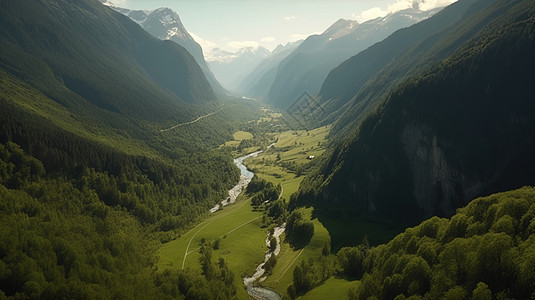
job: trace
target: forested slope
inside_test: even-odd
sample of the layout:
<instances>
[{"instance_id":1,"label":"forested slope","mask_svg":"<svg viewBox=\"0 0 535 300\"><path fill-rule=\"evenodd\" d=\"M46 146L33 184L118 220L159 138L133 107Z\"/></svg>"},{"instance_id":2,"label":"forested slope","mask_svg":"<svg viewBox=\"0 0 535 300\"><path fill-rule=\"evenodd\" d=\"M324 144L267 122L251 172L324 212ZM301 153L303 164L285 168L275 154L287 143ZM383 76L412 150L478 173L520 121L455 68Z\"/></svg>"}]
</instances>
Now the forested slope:
<instances>
[{"instance_id":1,"label":"forested slope","mask_svg":"<svg viewBox=\"0 0 535 300\"><path fill-rule=\"evenodd\" d=\"M451 219L431 218L397 236L389 243L370 249L361 246L354 248L344 248L337 254L344 273L362 279L360 285L349 292L349 299L368 299L372 297L376 299L444 299L533 299L535 293L535 189L526 187L518 190L498 194L473 200L469 205L459 210Z\"/></svg>"},{"instance_id":2,"label":"forested slope","mask_svg":"<svg viewBox=\"0 0 535 300\"><path fill-rule=\"evenodd\" d=\"M304 203L313 203L317 208L351 211L357 215L375 215L411 224L433 215L449 215L474 197L533 184L535 180L535 160L532 155L535 150L535 112L533 71L535 66L534 19L535 4L531 1L498 1L488 9L500 13L495 15L493 21L442 63L423 72L398 86L346 141L335 146L316 173L308 176L295 200Z\"/></svg>"},{"instance_id":3,"label":"forested slope","mask_svg":"<svg viewBox=\"0 0 535 300\"><path fill-rule=\"evenodd\" d=\"M0 66L4 72L27 83L58 103L80 114L115 114L154 121L184 119L194 110L186 104L207 103L216 99L202 72L190 54L183 48L173 43L155 39L128 18L94 1L82 1L74 3L67 1L50 2L46 1L24 0L20 1L2 1L0 28L1 36Z\"/></svg>"},{"instance_id":4,"label":"forested slope","mask_svg":"<svg viewBox=\"0 0 535 300\"><path fill-rule=\"evenodd\" d=\"M367 114L375 109L382 99L406 79L417 74L430 65L438 63L449 56L490 21L501 12L495 9L482 13L495 1L469 0L461 0L450 5L431 17L410 27L398 30L387 38L345 61L329 73L320 90L319 96L325 118L324 122L335 122L333 135L342 137L360 124Z\"/></svg>"},{"instance_id":5,"label":"forested slope","mask_svg":"<svg viewBox=\"0 0 535 300\"><path fill-rule=\"evenodd\" d=\"M187 270L179 272L157 272L155 250L161 242L174 238L189 228L217 202L221 201L239 178L239 171L232 162L231 154L213 149L231 137L238 125L253 117L257 105L237 100L218 101L194 59L180 45L155 39L126 17L93 0L69 1L24 0L20 1L0 1L0 220L0 297L57 299L176 298L207 299L221 294L230 299L236 290L224 284L230 275L225 264L214 265L214 274L211 278ZM203 121L162 132L161 130L191 121L211 113Z\"/></svg>"}]
</instances>

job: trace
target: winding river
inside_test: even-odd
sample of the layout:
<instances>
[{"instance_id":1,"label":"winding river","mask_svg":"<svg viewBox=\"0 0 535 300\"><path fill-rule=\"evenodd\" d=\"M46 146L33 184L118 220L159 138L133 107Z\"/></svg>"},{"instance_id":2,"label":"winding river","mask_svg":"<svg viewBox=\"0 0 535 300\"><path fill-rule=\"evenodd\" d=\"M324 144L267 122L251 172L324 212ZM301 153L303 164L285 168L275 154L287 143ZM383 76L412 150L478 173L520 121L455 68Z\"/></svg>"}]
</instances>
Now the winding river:
<instances>
[{"instance_id":1,"label":"winding river","mask_svg":"<svg viewBox=\"0 0 535 300\"><path fill-rule=\"evenodd\" d=\"M265 277L261 278L265 271L262 267L272 255L278 255L280 251L280 235L284 232L285 224L274 229L273 237L275 237L277 241L277 246L274 252L266 251L264 262L258 265L253 276L243 278L244 285L247 287L247 292L253 299L262 300L280 300L281 298L279 294L270 289L253 286L254 282L259 279L262 281ZM217 211L222 207L235 202L239 194L244 191L254 175L243 163L243 161L249 158L257 156L265 150L260 150L235 159L234 162L241 172L240 179L237 185L232 188L229 192L229 196L225 200L213 207L210 211L212 213ZM266 239L266 245L269 250L271 236L268 232ZM276 143L272 143L265 149L267 150L274 146Z\"/></svg>"}]
</instances>

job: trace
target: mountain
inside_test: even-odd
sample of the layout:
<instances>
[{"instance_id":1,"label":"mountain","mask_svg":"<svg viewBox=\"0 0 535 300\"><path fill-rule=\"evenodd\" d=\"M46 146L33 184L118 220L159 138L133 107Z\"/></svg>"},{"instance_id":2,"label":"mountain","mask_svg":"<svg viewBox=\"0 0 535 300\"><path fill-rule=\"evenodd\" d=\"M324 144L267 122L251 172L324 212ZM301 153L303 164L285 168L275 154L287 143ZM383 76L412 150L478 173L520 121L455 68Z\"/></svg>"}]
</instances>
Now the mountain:
<instances>
[{"instance_id":1,"label":"mountain","mask_svg":"<svg viewBox=\"0 0 535 300\"><path fill-rule=\"evenodd\" d=\"M271 52L267 49L261 46L255 47L245 47L240 49L236 52L231 52L216 48L209 51L206 58L209 65L218 79L224 87L230 90L236 91L241 81L259 64L265 59L271 55Z\"/></svg>"},{"instance_id":2,"label":"mountain","mask_svg":"<svg viewBox=\"0 0 535 300\"><path fill-rule=\"evenodd\" d=\"M191 298L186 290L168 289L178 278L201 285L205 291L200 295L197 288L191 291L203 299L211 299L209 295L234 295L235 289L221 280L180 271L171 273L155 272L157 244L170 240L182 233L225 196L240 176L230 154L213 149L232 137L239 124L250 120L257 108L251 101L232 103L232 98L223 104L215 96L200 67L185 49L173 42L156 39L127 17L94 0L32 0L2 1L0 5L0 267L0 298L51 299L141 299ZM229 109L238 104L240 111ZM195 122L201 116L203 122Z\"/></svg>"},{"instance_id":3,"label":"mountain","mask_svg":"<svg viewBox=\"0 0 535 300\"><path fill-rule=\"evenodd\" d=\"M355 21L340 19L321 34L308 37L299 47L279 64L275 80L271 86L267 98L267 102L283 109L289 107L304 91L314 95L318 91L329 72L342 62L377 42L381 41L397 29L408 26L425 19L434 14L436 10L426 12L415 9L407 9L390 15L365 22L361 24Z\"/></svg>"},{"instance_id":4,"label":"mountain","mask_svg":"<svg viewBox=\"0 0 535 300\"><path fill-rule=\"evenodd\" d=\"M430 18L414 25L397 31L384 40L372 46L344 62L330 72L322 86L318 96L324 123L330 123L336 121L333 132L342 137L358 125L369 112L374 110L381 100L386 96L401 82L406 78L419 72L431 65L439 62L449 56L462 44L472 37L488 21L488 17L470 22L466 21L494 2L492 1L467 0L454 3Z\"/></svg>"},{"instance_id":5,"label":"mountain","mask_svg":"<svg viewBox=\"0 0 535 300\"><path fill-rule=\"evenodd\" d=\"M183 25L178 14L169 8L160 8L152 11L134 10L110 6L115 10L127 16L134 21L153 36L159 39L172 41L185 48L194 58L201 68L209 82L213 90L220 94L226 94L226 92L216 79L214 75L206 63L201 46L196 42Z\"/></svg>"},{"instance_id":6,"label":"mountain","mask_svg":"<svg viewBox=\"0 0 535 300\"><path fill-rule=\"evenodd\" d=\"M535 184L535 160L532 154L535 150L535 104L533 97L535 90L535 43L532 37L535 32L535 3L531 1L509 1L499 0L492 3L485 1L460 1L474 4L449 32L438 35L437 45L448 45L456 48L451 55L402 81L385 97L377 109L335 145L315 173L308 177L294 201L313 201L317 208L349 212L358 215L371 215L411 224L433 215L450 215L474 197ZM393 63L405 63L403 55Z\"/></svg>"},{"instance_id":7,"label":"mountain","mask_svg":"<svg viewBox=\"0 0 535 300\"><path fill-rule=\"evenodd\" d=\"M34 2L22 1L15 4L5 4L0 25L2 48L0 59L1 68L4 72L29 84L59 104L76 110L81 113L103 109L104 114L111 114L155 121L186 117L189 104L204 104L216 101L214 94L197 63L185 49L171 42L156 40L128 19L104 6L95 7L95 5L84 2L78 6L61 3L74 12L65 15L51 4L43 4L44 8L32 16L9 13L15 9L33 9ZM86 5L95 15L83 14ZM76 20L77 15L84 19Z\"/></svg>"},{"instance_id":8,"label":"mountain","mask_svg":"<svg viewBox=\"0 0 535 300\"><path fill-rule=\"evenodd\" d=\"M302 40L291 43L287 43L286 45L278 45L273 51L270 56L261 62L250 74L246 75L238 88L238 92L245 95L260 99L264 99L267 95L271 86L275 79L279 63L291 54L302 42Z\"/></svg>"}]
</instances>

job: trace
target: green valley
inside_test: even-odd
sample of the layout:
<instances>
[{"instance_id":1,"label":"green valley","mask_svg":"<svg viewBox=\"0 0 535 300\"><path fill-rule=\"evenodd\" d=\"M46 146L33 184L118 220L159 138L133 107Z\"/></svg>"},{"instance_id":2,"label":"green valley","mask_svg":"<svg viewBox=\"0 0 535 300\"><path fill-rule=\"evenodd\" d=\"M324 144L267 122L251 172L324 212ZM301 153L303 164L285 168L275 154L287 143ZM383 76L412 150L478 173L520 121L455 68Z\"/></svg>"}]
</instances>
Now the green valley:
<instances>
[{"instance_id":1,"label":"green valley","mask_svg":"<svg viewBox=\"0 0 535 300\"><path fill-rule=\"evenodd\" d=\"M203 300L244 299L267 300L312 299L471 299L476 300L535 299L535 4L534 0L382 1L373 4L362 1L227 1L223 4L200 1L38 0L0 0L0 299L172 299ZM306 38L298 32L317 32ZM348 14L355 20L339 19Z\"/></svg>"},{"instance_id":2,"label":"green valley","mask_svg":"<svg viewBox=\"0 0 535 300\"><path fill-rule=\"evenodd\" d=\"M252 206L252 194L249 193L238 197L237 202L225 207L211 215L177 239L163 245L158 252L158 269L185 269L191 272L202 273L202 268L200 248L204 245L212 248L211 254L214 261L223 258L234 275L234 284L237 288L237 298L247 298L247 291L242 281L245 275L251 275L264 258L264 253L268 250L265 240L273 221L262 209L269 210L270 204L263 204L259 206ZM260 136L269 136L277 141L273 146L259 155L244 162L248 168L255 172L255 178L269 182L276 186L280 184L282 188L278 197L279 201L287 202L292 194L297 190L309 165L314 160L308 159L311 155L318 157L324 150L325 140L329 127L323 127L314 130L306 131L265 132ZM305 248L294 249L286 242L283 234L281 241L281 249L274 267L259 284L275 291L284 296L293 281L293 273L296 266L303 262L322 256L322 251L325 245L330 245L330 237L327 229L316 218L312 222L315 234ZM234 132L234 141L226 142L225 147L238 147L240 141L255 139L251 133L242 131ZM270 110L263 109L259 121L263 121L274 113ZM305 219L312 219L312 209L306 209ZM270 118L269 122L277 122ZM250 151L258 149L253 147ZM332 264L333 255L330 259Z\"/></svg>"}]
</instances>

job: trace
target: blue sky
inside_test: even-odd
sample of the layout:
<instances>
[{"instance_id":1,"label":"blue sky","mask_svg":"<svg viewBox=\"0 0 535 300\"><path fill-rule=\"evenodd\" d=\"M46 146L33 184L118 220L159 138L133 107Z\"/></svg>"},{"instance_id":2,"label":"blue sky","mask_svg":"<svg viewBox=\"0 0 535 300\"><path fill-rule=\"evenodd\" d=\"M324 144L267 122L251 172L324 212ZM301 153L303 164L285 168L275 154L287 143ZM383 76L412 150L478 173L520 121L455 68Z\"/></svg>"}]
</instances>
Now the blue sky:
<instances>
[{"instance_id":1,"label":"blue sky","mask_svg":"<svg viewBox=\"0 0 535 300\"><path fill-rule=\"evenodd\" d=\"M234 51L244 46L254 46L261 45L271 50L278 45L304 38L315 33L321 33L340 18L362 21L385 15L390 12L410 7L416 3L424 10L446 5L456 1L453 0L304 0L156 0L110 0L117 6L133 9L142 9L151 10L161 7L169 7L177 12L186 28L192 34L205 50L210 48L217 47L230 51Z\"/></svg>"}]
</instances>

